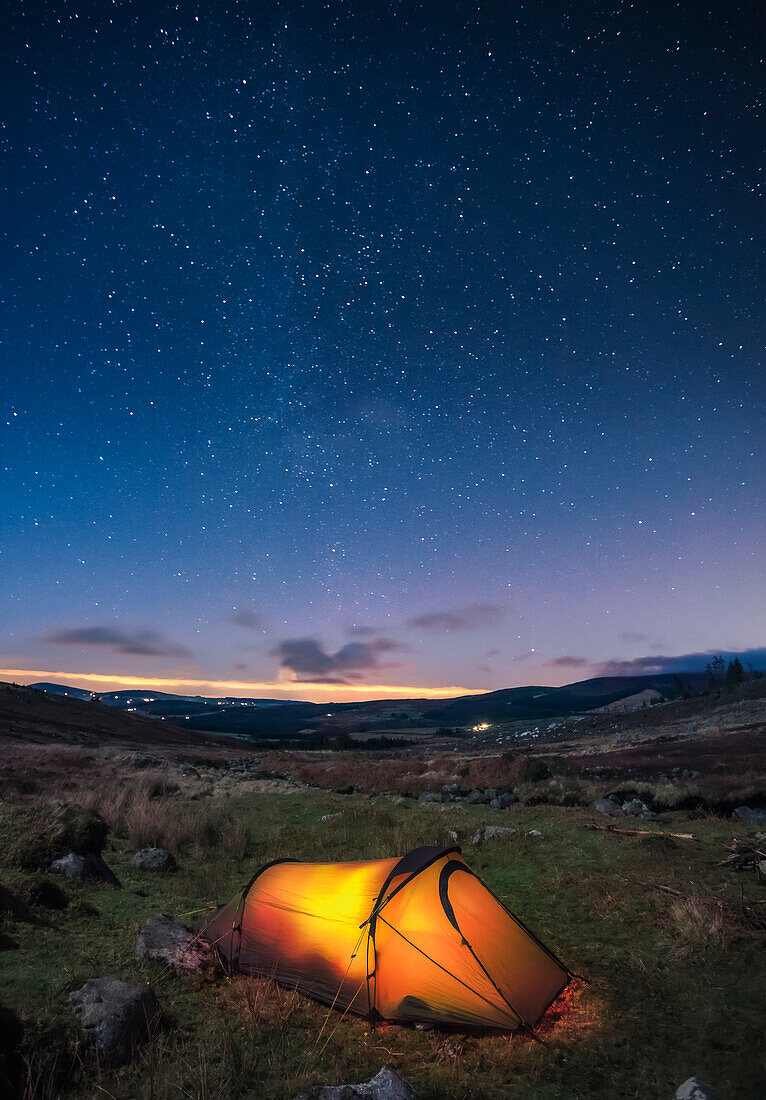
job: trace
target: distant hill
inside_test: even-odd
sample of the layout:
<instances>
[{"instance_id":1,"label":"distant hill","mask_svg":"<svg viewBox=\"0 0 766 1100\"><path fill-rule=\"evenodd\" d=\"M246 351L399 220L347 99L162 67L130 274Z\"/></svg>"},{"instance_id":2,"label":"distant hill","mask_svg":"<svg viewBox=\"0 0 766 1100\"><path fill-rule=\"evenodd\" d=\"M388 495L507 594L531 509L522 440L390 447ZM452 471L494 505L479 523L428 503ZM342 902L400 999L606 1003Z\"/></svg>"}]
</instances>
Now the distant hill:
<instances>
[{"instance_id":1,"label":"distant hill","mask_svg":"<svg viewBox=\"0 0 766 1100\"><path fill-rule=\"evenodd\" d=\"M474 725L525 722L533 723L596 711L605 707L618 708L621 700L629 708L652 692L669 699L678 694L679 682L688 693L703 691L708 679L703 672L601 677L556 687L535 684L455 698L407 698L403 700L370 700L354 703L310 703L264 698L213 697L138 690L100 693L97 697L79 687L55 683L39 683L26 687L0 683L0 737L40 738L46 736L93 745L115 740L144 745L212 744L210 735L279 740L314 734L385 733L390 730L469 729Z\"/></svg>"},{"instance_id":2,"label":"distant hill","mask_svg":"<svg viewBox=\"0 0 766 1100\"><path fill-rule=\"evenodd\" d=\"M357 729L385 731L395 727L468 727L483 723L535 721L583 714L650 690L667 699L677 695L679 682L691 693L704 690L708 679L702 672L679 675L666 674L625 677L600 677L560 687L533 685L444 700L424 699L378 700L337 704L294 703L275 709L226 708L189 717L189 724L196 729L249 735L258 738L293 737L301 731L339 732L342 728L352 732Z\"/></svg>"},{"instance_id":3,"label":"distant hill","mask_svg":"<svg viewBox=\"0 0 766 1100\"><path fill-rule=\"evenodd\" d=\"M207 735L191 728L184 722L183 728L170 722L124 712L91 699L90 694L86 692L87 699L68 697L63 693L46 692L30 687L0 682L0 745L73 745L90 748L112 745L130 751L170 748L183 749L191 752L211 749L231 751L243 747L230 739Z\"/></svg>"},{"instance_id":4,"label":"distant hill","mask_svg":"<svg viewBox=\"0 0 766 1100\"><path fill-rule=\"evenodd\" d=\"M217 712L228 707L264 708L294 705L296 701L255 697L207 697L196 695L184 695L160 692L149 689L137 689L108 692L93 692L63 684L47 682L38 682L28 686L48 693L87 701L96 697L103 705L147 716L179 719Z\"/></svg>"},{"instance_id":5,"label":"distant hill","mask_svg":"<svg viewBox=\"0 0 766 1100\"><path fill-rule=\"evenodd\" d=\"M384 732L394 728L461 728L486 723L534 722L582 714L607 707L619 708L619 702L651 692L668 699L678 694L679 682L691 694L705 689L707 675L694 672L682 674L650 674L638 676L598 677L559 687L532 685L449 699L372 700L347 703L316 703L255 698L187 696L138 689L99 694L100 706L153 720L164 719L183 725L182 729L260 739L294 738L301 733ZM72 700L92 700L92 693L61 684L38 683L31 687Z\"/></svg>"}]
</instances>

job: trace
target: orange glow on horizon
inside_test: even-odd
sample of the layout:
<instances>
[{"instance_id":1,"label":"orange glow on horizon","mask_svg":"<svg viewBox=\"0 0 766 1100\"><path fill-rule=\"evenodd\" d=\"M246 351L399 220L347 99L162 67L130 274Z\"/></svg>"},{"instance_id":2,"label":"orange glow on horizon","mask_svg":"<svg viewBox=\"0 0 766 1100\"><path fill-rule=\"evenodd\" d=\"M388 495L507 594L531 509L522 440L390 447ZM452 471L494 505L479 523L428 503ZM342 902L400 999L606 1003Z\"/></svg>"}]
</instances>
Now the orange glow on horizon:
<instances>
[{"instance_id":1,"label":"orange glow on horizon","mask_svg":"<svg viewBox=\"0 0 766 1100\"><path fill-rule=\"evenodd\" d=\"M57 670L0 669L0 679L28 684L36 681L63 682L70 686L99 691L143 688L174 693L214 696L223 694L260 695L275 698L317 702L348 702L378 699L423 698L442 698L485 693L486 688L475 689L457 686L429 687L406 685L352 684L327 684L314 682L213 680L185 678L146 678L133 675L82 673Z\"/></svg>"}]
</instances>

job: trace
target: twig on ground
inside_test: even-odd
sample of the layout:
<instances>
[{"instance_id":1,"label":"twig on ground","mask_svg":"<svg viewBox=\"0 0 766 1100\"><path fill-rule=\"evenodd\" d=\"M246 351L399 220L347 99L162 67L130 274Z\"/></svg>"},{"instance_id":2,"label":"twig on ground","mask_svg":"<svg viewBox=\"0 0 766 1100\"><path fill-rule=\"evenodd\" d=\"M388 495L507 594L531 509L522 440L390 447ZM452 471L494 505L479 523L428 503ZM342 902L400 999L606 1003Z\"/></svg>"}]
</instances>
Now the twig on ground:
<instances>
[{"instance_id":1,"label":"twig on ground","mask_svg":"<svg viewBox=\"0 0 766 1100\"><path fill-rule=\"evenodd\" d=\"M585 828L590 830L614 833L627 836L663 836L681 839L692 840L696 839L693 834L685 833L677 833L651 830L622 828L611 825L600 825L591 823L585 825Z\"/></svg>"}]
</instances>

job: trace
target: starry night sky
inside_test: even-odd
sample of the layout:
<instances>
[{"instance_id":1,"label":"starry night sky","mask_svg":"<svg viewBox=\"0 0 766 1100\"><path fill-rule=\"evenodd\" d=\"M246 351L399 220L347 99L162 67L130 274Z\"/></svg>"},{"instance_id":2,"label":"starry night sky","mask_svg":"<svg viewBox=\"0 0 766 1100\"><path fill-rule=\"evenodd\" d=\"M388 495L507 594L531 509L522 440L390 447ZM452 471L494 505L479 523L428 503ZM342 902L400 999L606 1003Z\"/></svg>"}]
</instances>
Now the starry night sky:
<instances>
[{"instance_id":1,"label":"starry night sky","mask_svg":"<svg viewBox=\"0 0 766 1100\"><path fill-rule=\"evenodd\" d=\"M0 515L0 660L5 672L104 674L116 687L126 676L268 694L277 680L291 698L381 694L387 686L436 690L566 682L604 671L699 667L700 652L757 650L766 640L763 465L764 409L760 130L762 4L283 2L7 2L1 15L3 180Z\"/></svg>"}]
</instances>

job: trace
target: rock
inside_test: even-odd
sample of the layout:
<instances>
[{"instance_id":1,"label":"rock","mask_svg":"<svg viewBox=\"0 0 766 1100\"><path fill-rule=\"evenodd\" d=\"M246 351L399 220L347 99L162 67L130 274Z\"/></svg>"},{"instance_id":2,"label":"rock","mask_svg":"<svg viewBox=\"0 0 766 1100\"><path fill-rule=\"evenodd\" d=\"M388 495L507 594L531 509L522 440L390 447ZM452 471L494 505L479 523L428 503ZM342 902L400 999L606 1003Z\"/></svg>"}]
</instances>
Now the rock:
<instances>
[{"instance_id":1,"label":"rock","mask_svg":"<svg viewBox=\"0 0 766 1100\"><path fill-rule=\"evenodd\" d=\"M766 809L756 809L745 806L739 806L733 812L733 816L737 818L744 823L749 824L759 824L766 823Z\"/></svg>"},{"instance_id":2,"label":"rock","mask_svg":"<svg viewBox=\"0 0 766 1100\"><path fill-rule=\"evenodd\" d=\"M69 1000L85 1031L89 1033L106 1063L112 1066L120 1065L129 1059L135 1047L150 1036L152 1027L159 1015L159 1005L150 986L126 983L114 977L88 979L82 987L69 995Z\"/></svg>"},{"instance_id":3,"label":"rock","mask_svg":"<svg viewBox=\"0 0 766 1100\"><path fill-rule=\"evenodd\" d=\"M162 767L162 761L147 754L136 753L129 759L132 766L138 770L144 770L150 768L157 768Z\"/></svg>"},{"instance_id":4,"label":"rock","mask_svg":"<svg viewBox=\"0 0 766 1100\"><path fill-rule=\"evenodd\" d=\"M0 1094L10 1100L30 1094L27 1088L22 1089L22 1083L26 1076L24 1072L24 1062L21 1049L24 1032L24 1026L16 1014L4 1005L0 1005Z\"/></svg>"},{"instance_id":5,"label":"rock","mask_svg":"<svg viewBox=\"0 0 766 1100\"><path fill-rule=\"evenodd\" d=\"M513 797L508 793L502 793L491 800L489 804L491 808L502 810L506 809L513 804Z\"/></svg>"},{"instance_id":6,"label":"rock","mask_svg":"<svg viewBox=\"0 0 766 1100\"><path fill-rule=\"evenodd\" d=\"M343 811L333 813L329 813L322 816L320 820L324 822L332 821L341 817L343 813Z\"/></svg>"},{"instance_id":7,"label":"rock","mask_svg":"<svg viewBox=\"0 0 766 1100\"><path fill-rule=\"evenodd\" d=\"M81 855L71 851L67 856L53 861L50 870L65 874L71 881L99 880L119 888L123 885L111 870L100 855L93 853L88 853Z\"/></svg>"},{"instance_id":8,"label":"rock","mask_svg":"<svg viewBox=\"0 0 766 1100\"><path fill-rule=\"evenodd\" d=\"M453 800L460 797L460 789L457 783L453 783L442 786L442 794L449 794Z\"/></svg>"},{"instance_id":9,"label":"rock","mask_svg":"<svg viewBox=\"0 0 766 1100\"><path fill-rule=\"evenodd\" d=\"M136 951L139 957L152 959L174 967L177 971L196 972L202 971L211 963L212 953L210 945L202 940L169 914L161 913L148 919L139 932Z\"/></svg>"},{"instance_id":10,"label":"rock","mask_svg":"<svg viewBox=\"0 0 766 1100\"><path fill-rule=\"evenodd\" d=\"M177 769L177 774L183 777L190 778L200 778L200 774L197 769L187 762L182 762Z\"/></svg>"},{"instance_id":11,"label":"rock","mask_svg":"<svg viewBox=\"0 0 766 1100\"><path fill-rule=\"evenodd\" d=\"M542 832L536 829L528 830L527 836L532 837L540 837L543 835Z\"/></svg>"},{"instance_id":12,"label":"rock","mask_svg":"<svg viewBox=\"0 0 766 1100\"><path fill-rule=\"evenodd\" d=\"M635 816L647 811L648 807L638 797L631 800L624 802L621 807L624 814Z\"/></svg>"},{"instance_id":13,"label":"rock","mask_svg":"<svg viewBox=\"0 0 766 1100\"><path fill-rule=\"evenodd\" d=\"M69 898L57 884L46 878L36 878L29 881L25 886L23 892L23 897L28 904L55 910L63 910L69 905Z\"/></svg>"},{"instance_id":14,"label":"rock","mask_svg":"<svg viewBox=\"0 0 766 1100\"><path fill-rule=\"evenodd\" d=\"M690 1077L678 1087L674 1095L674 1100L719 1100L718 1096L710 1086L695 1077Z\"/></svg>"},{"instance_id":15,"label":"rock","mask_svg":"<svg viewBox=\"0 0 766 1100\"><path fill-rule=\"evenodd\" d=\"M609 816L623 816L622 810L616 802L608 799L597 799L590 804L590 808L602 814Z\"/></svg>"},{"instance_id":16,"label":"rock","mask_svg":"<svg viewBox=\"0 0 766 1100\"><path fill-rule=\"evenodd\" d=\"M766 860L762 860L758 862L757 867L759 875L763 878L766 878Z\"/></svg>"},{"instance_id":17,"label":"rock","mask_svg":"<svg viewBox=\"0 0 766 1100\"><path fill-rule=\"evenodd\" d=\"M441 796L431 792L422 792L418 799L418 802L422 803L426 803L441 802Z\"/></svg>"},{"instance_id":18,"label":"rock","mask_svg":"<svg viewBox=\"0 0 766 1100\"><path fill-rule=\"evenodd\" d=\"M467 797L468 804L473 805L485 804L489 801L486 795L483 791L474 788Z\"/></svg>"},{"instance_id":19,"label":"rock","mask_svg":"<svg viewBox=\"0 0 766 1100\"><path fill-rule=\"evenodd\" d=\"M488 788L484 790L484 794L487 801L488 802L497 797L498 793L497 789L492 788Z\"/></svg>"},{"instance_id":20,"label":"rock","mask_svg":"<svg viewBox=\"0 0 766 1100\"><path fill-rule=\"evenodd\" d=\"M306 1092L295 1098L295 1100L358 1100L409 1100L416 1100L416 1094L396 1072L385 1066L378 1074L365 1083L334 1086L314 1086Z\"/></svg>"},{"instance_id":21,"label":"rock","mask_svg":"<svg viewBox=\"0 0 766 1100\"><path fill-rule=\"evenodd\" d=\"M640 819L645 820L656 820L658 816L657 814L650 810L646 809L637 815Z\"/></svg>"},{"instance_id":22,"label":"rock","mask_svg":"<svg viewBox=\"0 0 766 1100\"><path fill-rule=\"evenodd\" d=\"M487 841L494 840L507 840L514 836L518 835L518 829L512 828L488 825L481 828L475 833L472 841L473 845L477 846Z\"/></svg>"},{"instance_id":23,"label":"rock","mask_svg":"<svg viewBox=\"0 0 766 1100\"><path fill-rule=\"evenodd\" d=\"M164 848L148 847L136 853L133 859L133 864L136 869L153 872L174 872L177 868L177 864L172 854Z\"/></svg>"}]
</instances>

